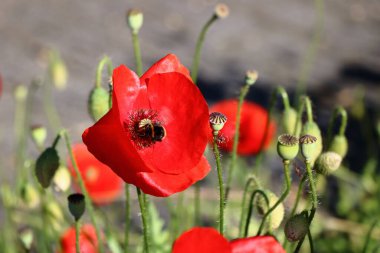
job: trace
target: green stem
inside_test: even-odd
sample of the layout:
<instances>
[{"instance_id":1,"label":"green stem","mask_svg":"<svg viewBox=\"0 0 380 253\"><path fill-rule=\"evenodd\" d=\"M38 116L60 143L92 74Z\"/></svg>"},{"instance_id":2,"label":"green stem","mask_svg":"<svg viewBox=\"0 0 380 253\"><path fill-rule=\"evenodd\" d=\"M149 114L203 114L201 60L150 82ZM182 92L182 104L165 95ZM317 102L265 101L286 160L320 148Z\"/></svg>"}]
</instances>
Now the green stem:
<instances>
[{"instance_id":1,"label":"green stem","mask_svg":"<svg viewBox=\"0 0 380 253\"><path fill-rule=\"evenodd\" d=\"M244 222L246 219L248 210L248 206L246 204L248 192L250 189L251 185L255 187L259 187L259 185L256 178L253 176L251 176L247 181L245 187L243 195L243 198L241 206L241 214L239 226L239 238L243 237L244 233Z\"/></svg>"},{"instance_id":2,"label":"green stem","mask_svg":"<svg viewBox=\"0 0 380 253\"><path fill-rule=\"evenodd\" d=\"M200 194L201 189L200 186L199 182L195 184L194 191L194 226L198 226L201 224L201 220L200 213L201 213L200 208L201 203Z\"/></svg>"},{"instance_id":3,"label":"green stem","mask_svg":"<svg viewBox=\"0 0 380 253\"><path fill-rule=\"evenodd\" d=\"M268 208L269 208L269 200L266 194L263 190L257 189L256 190L252 192L249 204L248 215L247 213L245 224L243 224L243 226L244 232L243 237L247 237L248 235L249 228L251 215L252 215L253 207L253 202L256 195L257 194L261 194L264 198Z\"/></svg>"},{"instance_id":4,"label":"green stem","mask_svg":"<svg viewBox=\"0 0 380 253\"><path fill-rule=\"evenodd\" d=\"M308 96L304 96L303 99L304 100L307 117L307 121L309 122L313 122L313 118L312 107L310 98Z\"/></svg>"},{"instance_id":5,"label":"green stem","mask_svg":"<svg viewBox=\"0 0 380 253\"><path fill-rule=\"evenodd\" d=\"M144 249L145 253L149 253L150 246L149 233L149 225L148 218L147 207L145 204L144 195L145 194L141 192L140 188L136 187L136 189L138 197L139 204L141 212L141 216L143 228L144 244Z\"/></svg>"},{"instance_id":6,"label":"green stem","mask_svg":"<svg viewBox=\"0 0 380 253\"><path fill-rule=\"evenodd\" d=\"M294 136L299 137L301 130L302 124L300 124L300 123L302 119L302 115L304 111L305 107L305 101L302 96L299 100L298 107L297 116L296 125L293 134Z\"/></svg>"},{"instance_id":7,"label":"green stem","mask_svg":"<svg viewBox=\"0 0 380 253\"><path fill-rule=\"evenodd\" d=\"M196 45L195 52L193 57L193 61L191 69L191 77L194 83L196 83L198 75L199 66L200 60L201 51L205 36L209 28L212 24L212 23L218 19L216 15L213 15L206 23L203 27L199 35Z\"/></svg>"},{"instance_id":8,"label":"green stem","mask_svg":"<svg viewBox=\"0 0 380 253\"><path fill-rule=\"evenodd\" d=\"M132 32L132 37L133 47L134 51L136 68L136 72L139 77L141 77L142 73L143 73L142 70L143 69L142 64L142 60L140 47L138 33L136 32Z\"/></svg>"},{"instance_id":9,"label":"green stem","mask_svg":"<svg viewBox=\"0 0 380 253\"><path fill-rule=\"evenodd\" d=\"M299 183L297 192L296 199L291 212L290 217L292 217L295 213L297 209L301 196L302 191L307 178L306 174L304 174Z\"/></svg>"},{"instance_id":10,"label":"green stem","mask_svg":"<svg viewBox=\"0 0 380 253\"><path fill-rule=\"evenodd\" d=\"M81 191L85 197L85 201L86 207L88 211L92 222L94 226L96 231L96 235L99 241L99 252L102 253L104 252L103 245L101 238L102 238L101 235L99 227L95 217L95 213L93 205L86 188L81 174L78 167L77 163L72 150L71 143L69 136L66 130L61 130L61 134L65 140L67 148L70 158L72 164L74 168Z\"/></svg>"},{"instance_id":11,"label":"green stem","mask_svg":"<svg viewBox=\"0 0 380 253\"><path fill-rule=\"evenodd\" d=\"M126 197L125 204L125 225L124 244L124 252L127 253L128 253L129 239L130 220L130 199L129 184L125 183L125 199Z\"/></svg>"},{"instance_id":12,"label":"green stem","mask_svg":"<svg viewBox=\"0 0 380 253\"><path fill-rule=\"evenodd\" d=\"M80 243L79 239L80 235L80 227L79 222L77 219L75 222L76 241L75 246L76 244L76 253L80 253Z\"/></svg>"},{"instance_id":13,"label":"green stem","mask_svg":"<svg viewBox=\"0 0 380 253\"><path fill-rule=\"evenodd\" d=\"M213 142L213 149L214 155L216 162L217 170L219 185L219 231L222 236L224 233L224 210L225 204L224 188L222 170L221 164L220 155L217 145L217 135L214 135Z\"/></svg>"},{"instance_id":14,"label":"green stem","mask_svg":"<svg viewBox=\"0 0 380 253\"><path fill-rule=\"evenodd\" d=\"M284 191L276 203L267 211L262 220L261 224L257 233L257 235L260 235L264 226L266 218L270 215L270 214L279 204L283 202L289 193L291 184L291 179L289 167L289 163L291 163L287 160L284 160L283 163L285 178L286 183L286 187Z\"/></svg>"},{"instance_id":15,"label":"green stem","mask_svg":"<svg viewBox=\"0 0 380 253\"><path fill-rule=\"evenodd\" d=\"M112 70L113 68L112 63L108 56L104 56L99 63L97 69L96 73L96 77L95 86L100 88L102 85L102 73L105 65L107 64L108 74L110 76L112 76Z\"/></svg>"},{"instance_id":16,"label":"green stem","mask_svg":"<svg viewBox=\"0 0 380 253\"><path fill-rule=\"evenodd\" d=\"M376 226L378 222L378 220L377 220L375 221L374 221L369 230L366 236L365 245L364 243L363 251L361 252L366 253L367 253L369 247L371 235Z\"/></svg>"},{"instance_id":17,"label":"green stem","mask_svg":"<svg viewBox=\"0 0 380 253\"><path fill-rule=\"evenodd\" d=\"M301 66L300 76L299 76L296 88L296 99L306 92L306 84L310 75L317 53L318 48L320 44L321 39L324 27L324 4L323 0L314 0L314 7L317 15L317 19L315 23L314 32L312 40L307 50L305 57Z\"/></svg>"},{"instance_id":18,"label":"green stem","mask_svg":"<svg viewBox=\"0 0 380 253\"><path fill-rule=\"evenodd\" d=\"M45 80L42 84L44 88L44 94L43 103L46 115L47 115L48 121L52 129L57 132L61 126L61 123L59 115L54 103L52 91L52 83L51 81L47 76Z\"/></svg>"},{"instance_id":19,"label":"green stem","mask_svg":"<svg viewBox=\"0 0 380 253\"><path fill-rule=\"evenodd\" d=\"M327 143L329 144L327 145L328 147L332 139L332 135L334 126L339 115L341 118L341 122L338 133L341 137L342 136L346 133L345 132L347 125L348 118L346 110L341 106L338 106L334 111L333 115L330 120L328 128Z\"/></svg>"}]
</instances>

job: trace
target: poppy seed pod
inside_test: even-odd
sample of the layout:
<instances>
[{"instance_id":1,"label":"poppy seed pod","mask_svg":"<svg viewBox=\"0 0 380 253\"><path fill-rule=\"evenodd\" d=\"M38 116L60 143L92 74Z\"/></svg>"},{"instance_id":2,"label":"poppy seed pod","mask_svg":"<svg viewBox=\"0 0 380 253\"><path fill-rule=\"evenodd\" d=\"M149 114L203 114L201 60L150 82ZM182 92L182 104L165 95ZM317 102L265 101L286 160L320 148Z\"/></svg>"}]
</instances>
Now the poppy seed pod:
<instances>
[{"instance_id":1,"label":"poppy seed pod","mask_svg":"<svg viewBox=\"0 0 380 253\"><path fill-rule=\"evenodd\" d=\"M291 107L289 108L284 110L283 113L281 120L282 128L283 126L283 131L287 133L294 133L295 128L296 130L297 118L297 113L295 109ZM298 124L299 126L301 123L301 121L299 121ZM294 136L298 136L297 132ZM299 127L298 129L300 129Z\"/></svg>"},{"instance_id":2,"label":"poppy seed pod","mask_svg":"<svg viewBox=\"0 0 380 253\"><path fill-rule=\"evenodd\" d=\"M275 229L279 227L283 219L285 211L284 210L284 206L281 202L271 213L268 218L270 219L266 220L270 223L269 224L272 229ZM260 215L264 215L269 209L265 199L262 195L258 195L258 197L256 197L256 205L257 211ZM269 202L269 206L270 208L274 206L278 200L278 198L273 192L266 190L265 192L268 198Z\"/></svg>"},{"instance_id":3,"label":"poppy seed pod","mask_svg":"<svg viewBox=\"0 0 380 253\"><path fill-rule=\"evenodd\" d=\"M286 238L290 241L293 242L297 241L301 239L307 234L309 225L307 217L303 214L296 214L296 215L292 217L286 222L284 230Z\"/></svg>"},{"instance_id":4,"label":"poppy seed pod","mask_svg":"<svg viewBox=\"0 0 380 253\"><path fill-rule=\"evenodd\" d=\"M75 219L75 221L77 221L81 218L84 213L85 209L85 206L84 195L83 195L79 193L75 193L68 196L68 207L71 214L72 214Z\"/></svg>"},{"instance_id":5,"label":"poppy seed pod","mask_svg":"<svg viewBox=\"0 0 380 253\"><path fill-rule=\"evenodd\" d=\"M38 125L34 126L32 126L31 131L31 135L32 139L37 146L38 147L43 147L47 136L47 131L45 127Z\"/></svg>"},{"instance_id":6,"label":"poppy seed pod","mask_svg":"<svg viewBox=\"0 0 380 253\"><path fill-rule=\"evenodd\" d=\"M292 135L288 134L283 134L278 137L277 148L278 155L284 160L290 160L294 159L297 155L299 151L299 143L298 138Z\"/></svg>"},{"instance_id":7,"label":"poppy seed pod","mask_svg":"<svg viewBox=\"0 0 380 253\"><path fill-rule=\"evenodd\" d=\"M322 135L320 129L316 123L311 121L307 122L303 125L301 133L301 136L307 135L311 136L316 137L315 150L314 150L312 155L309 159L310 163L313 164L317 158L322 152L323 147L322 142Z\"/></svg>"},{"instance_id":8,"label":"poppy seed pod","mask_svg":"<svg viewBox=\"0 0 380 253\"><path fill-rule=\"evenodd\" d=\"M343 135L335 135L333 138L329 147L328 150L334 152L338 154L342 157L342 159L346 156L348 149L348 143L347 138Z\"/></svg>"},{"instance_id":9,"label":"poppy seed pod","mask_svg":"<svg viewBox=\"0 0 380 253\"><path fill-rule=\"evenodd\" d=\"M55 173L59 166L59 158L57 152L55 148L49 147L39 156L36 162L35 170L36 176L39 182L43 188L47 188L50 184L55 174Z\"/></svg>"},{"instance_id":10,"label":"poppy seed pod","mask_svg":"<svg viewBox=\"0 0 380 253\"><path fill-rule=\"evenodd\" d=\"M140 10L134 9L132 9L128 11L127 16L127 24L134 34L137 34L142 26L143 24L143 14Z\"/></svg>"},{"instance_id":11,"label":"poppy seed pod","mask_svg":"<svg viewBox=\"0 0 380 253\"><path fill-rule=\"evenodd\" d=\"M301 148L301 153L307 162L311 162L311 159L314 158L317 151L317 138L311 135L302 135L299 140Z\"/></svg>"},{"instance_id":12,"label":"poppy seed pod","mask_svg":"<svg viewBox=\"0 0 380 253\"><path fill-rule=\"evenodd\" d=\"M110 107L109 101L110 97L108 91L102 87L94 87L91 91L89 96L88 105L88 111L92 119L96 122L108 112Z\"/></svg>"},{"instance_id":13,"label":"poppy seed pod","mask_svg":"<svg viewBox=\"0 0 380 253\"><path fill-rule=\"evenodd\" d=\"M316 161L315 166L316 171L320 174L325 175L327 175L335 171L339 168L342 161L342 157L337 153L330 151L321 154Z\"/></svg>"},{"instance_id":14,"label":"poppy seed pod","mask_svg":"<svg viewBox=\"0 0 380 253\"><path fill-rule=\"evenodd\" d=\"M224 124L227 122L227 118L224 114L217 112L213 112L212 114L211 112L209 119L210 125L213 131L213 134L216 135L217 135L219 131L223 128Z\"/></svg>"},{"instance_id":15,"label":"poppy seed pod","mask_svg":"<svg viewBox=\"0 0 380 253\"><path fill-rule=\"evenodd\" d=\"M218 4L217 4L214 11L214 15L218 18L222 19L228 17L229 13L229 8L226 4L220 3Z\"/></svg>"},{"instance_id":16,"label":"poppy seed pod","mask_svg":"<svg viewBox=\"0 0 380 253\"><path fill-rule=\"evenodd\" d=\"M67 168L63 166L59 166L59 167L54 176L53 181L54 184L57 189L57 190L62 191L64 192L68 190L71 184L71 177L70 173Z\"/></svg>"}]
</instances>

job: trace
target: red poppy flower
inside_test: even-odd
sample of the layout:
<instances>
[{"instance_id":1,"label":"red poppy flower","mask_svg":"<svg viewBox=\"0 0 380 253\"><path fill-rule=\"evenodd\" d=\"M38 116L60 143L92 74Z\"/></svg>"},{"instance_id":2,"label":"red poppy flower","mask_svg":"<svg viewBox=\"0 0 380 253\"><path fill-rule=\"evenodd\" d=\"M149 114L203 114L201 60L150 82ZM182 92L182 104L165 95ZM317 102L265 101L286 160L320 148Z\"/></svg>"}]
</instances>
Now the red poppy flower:
<instances>
[{"instance_id":1,"label":"red poppy flower","mask_svg":"<svg viewBox=\"0 0 380 253\"><path fill-rule=\"evenodd\" d=\"M260 106L252 102L244 101L242 106L241 113L238 148L237 152L242 155L248 155L257 154L260 150L261 144L265 135L266 122L268 115L267 111ZM220 135L226 140L220 143L220 147L227 151L232 151L236 120L237 108L238 101L232 99L222 101L215 104L210 108L210 112L222 112L228 119L222 130L220 131ZM263 145L264 148L268 147L275 131L275 125L273 121L269 124L269 130Z\"/></svg>"},{"instance_id":2,"label":"red poppy flower","mask_svg":"<svg viewBox=\"0 0 380 253\"><path fill-rule=\"evenodd\" d=\"M73 152L77 162L79 170L84 181L85 186L91 198L95 203L99 204L103 204L111 202L117 198L122 192L122 188L123 182L109 167L102 163L93 156L87 149L85 145L81 143L73 146ZM76 177L75 171L70 161L68 161L69 168L71 173L74 178ZM74 186L79 190L80 189L78 185Z\"/></svg>"},{"instance_id":3,"label":"red poppy flower","mask_svg":"<svg viewBox=\"0 0 380 253\"><path fill-rule=\"evenodd\" d=\"M195 227L183 233L174 243L172 253L207 253L211 252L226 253L286 253L280 244L271 236L258 236L247 238L239 239L229 242L213 228L209 228Z\"/></svg>"},{"instance_id":4,"label":"red poppy flower","mask_svg":"<svg viewBox=\"0 0 380 253\"><path fill-rule=\"evenodd\" d=\"M184 190L197 181L205 177L211 168L203 155L207 142L207 136L210 131L208 123L209 112L206 102L200 91L191 80L188 70L179 62L175 55L168 55L156 63L140 78L133 72L123 65L115 69L113 75L113 97L111 110L93 126L85 130L82 137L89 151L98 159L107 165L127 183L133 184L142 189L145 193L157 196L167 196Z\"/></svg>"},{"instance_id":5,"label":"red poppy flower","mask_svg":"<svg viewBox=\"0 0 380 253\"><path fill-rule=\"evenodd\" d=\"M82 226L81 226L79 239L80 245L80 252L83 253L97 253L98 241L96 235L95 229L92 225L86 224ZM60 239L61 250L60 253L76 253L76 234L75 229L76 228L72 227L68 229L67 229Z\"/></svg>"}]
</instances>

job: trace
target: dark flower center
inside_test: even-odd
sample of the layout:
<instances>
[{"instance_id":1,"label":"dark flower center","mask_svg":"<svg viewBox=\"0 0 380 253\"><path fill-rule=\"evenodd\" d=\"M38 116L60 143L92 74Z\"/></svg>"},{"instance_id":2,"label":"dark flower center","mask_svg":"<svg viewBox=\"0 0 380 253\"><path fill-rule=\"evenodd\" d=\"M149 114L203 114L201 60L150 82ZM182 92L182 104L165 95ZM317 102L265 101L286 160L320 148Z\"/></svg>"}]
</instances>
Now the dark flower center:
<instances>
[{"instance_id":1,"label":"dark flower center","mask_svg":"<svg viewBox=\"0 0 380 253\"><path fill-rule=\"evenodd\" d=\"M166 136L166 131L161 122L158 118L158 113L150 109L141 109L129 115L129 120L125 126L131 134L131 138L137 147L137 148L142 149L151 146L157 142L161 142Z\"/></svg>"}]
</instances>

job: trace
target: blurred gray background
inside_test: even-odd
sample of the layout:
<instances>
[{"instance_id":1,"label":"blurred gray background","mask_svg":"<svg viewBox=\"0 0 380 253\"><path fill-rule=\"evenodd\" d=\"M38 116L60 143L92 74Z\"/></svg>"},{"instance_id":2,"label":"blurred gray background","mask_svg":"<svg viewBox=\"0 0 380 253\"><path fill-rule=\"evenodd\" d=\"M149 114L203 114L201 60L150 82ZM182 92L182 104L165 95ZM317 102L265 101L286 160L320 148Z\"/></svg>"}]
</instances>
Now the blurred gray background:
<instances>
[{"instance_id":1,"label":"blurred gray background","mask_svg":"<svg viewBox=\"0 0 380 253\"><path fill-rule=\"evenodd\" d=\"M123 63L134 69L133 55L130 34L126 26L125 15L129 8L140 8L144 13L144 24L140 36L144 69L169 52L177 54L183 63L190 68L195 43L201 27L209 18L217 1L211 0L134 0L111 0L0 0L0 72L4 81L3 93L0 98L0 170L11 171L14 145L13 128L14 105L12 96L15 85L21 83L28 85L33 78L41 77L45 74L44 53L48 49L57 49L68 66L69 74L68 88L54 92L55 101L64 126L70 130L74 140L80 140L81 132L92 123L88 115L86 106L88 93L93 86L96 66L101 57L106 54L110 56L115 66ZM232 0L224 2L230 6L230 17L214 24L209 31L203 49L199 80L200 86L209 102L236 96L247 69L258 69L261 81L250 91L249 98L265 104L273 87L284 84L292 94L312 37L316 19L314 2L310 0ZM354 92L357 84L361 84L367 92L367 100L371 107L378 108L380 95L380 0L336 0L325 2L324 30L308 84L308 91L331 112L333 106L338 103L345 103ZM31 124L47 124L40 102L36 101L31 118ZM49 132L49 139L54 138L54 133Z\"/></svg>"}]
</instances>

